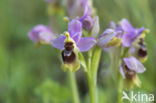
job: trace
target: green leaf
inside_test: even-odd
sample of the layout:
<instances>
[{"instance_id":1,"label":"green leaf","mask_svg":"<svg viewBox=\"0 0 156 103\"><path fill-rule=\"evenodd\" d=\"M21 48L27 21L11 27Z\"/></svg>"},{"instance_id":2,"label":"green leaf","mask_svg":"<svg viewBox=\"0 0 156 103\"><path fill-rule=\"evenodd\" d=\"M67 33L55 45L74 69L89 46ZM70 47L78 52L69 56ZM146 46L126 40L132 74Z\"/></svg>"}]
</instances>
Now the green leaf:
<instances>
[{"instance_id":1,"label":"green leaf","mask_svg":"<svg viewBox=\"0 0 156 103\"><path fill-rule=\"evenodd\" d=\"M97 46L93 52L92 60L91 67L91 71L94 76L96 76L99 64L102 50L100 50L102 49L98 47Z\"/></svg>"},{"instance_id":2,"label":"green leaf","mask_svg":"<svg viewBox=\"0 0 156 103\"><path fill-rule=\"evenodd\" d=\"M87 68L85 59L82 53L80 51L79 53L79 57L80 63L84 72L87 72Z\"/></svg>"}]
</instances>

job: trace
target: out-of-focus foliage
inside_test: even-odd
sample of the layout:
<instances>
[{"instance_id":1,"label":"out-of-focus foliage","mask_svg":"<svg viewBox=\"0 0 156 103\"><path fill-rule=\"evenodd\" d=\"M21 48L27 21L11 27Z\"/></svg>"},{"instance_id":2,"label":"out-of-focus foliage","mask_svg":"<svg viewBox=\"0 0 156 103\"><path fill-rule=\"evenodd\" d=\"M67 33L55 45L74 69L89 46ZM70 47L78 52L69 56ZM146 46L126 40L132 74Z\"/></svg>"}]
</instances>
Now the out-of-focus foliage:
<instances>
[{"instance_id":1,"label":"out-of-focus foliage","mask_svg":"<svg viewBox=\"0 0 156 103\"><path fill-rule=\"evenodd\" d=\"M61 86L57 83L51 80L48 79L46 80L40 85L38 85L40 86L35 89L37 90L35 90L37 95L41 97L43 102L46 103L52 102L57 103L61 103L69 100L69 97L71 97L70 93L68 89L62 86Z\"/></svg>"},{"instance_id":2,"label":"out-of-focus foliage","mask_svg":"<svg viewBox=\"0 0 156 103\"><path fill-rule=\"evenodd\" d=\"M70 86L68 84L68 79L65 72L60 69L61 61L60 56L58 51L50 46L40 46L39 48L35 48L35 44L30 41L27 35L28 31L36 24L44 24L53 26L52 30L57 33L61 33L67 29L66 24L63 20L63 15L55 15L49 18L47 11L47 3L44 2L44 0L0 0L0 103L70 103L72 99L70 90ZM156 69L156 47L155 42L156 34L156 0L94 0L94 6L100 18L101 32L108 27L110 21L118 21L124 17L128 19L135 27L141 27L142 25L147 28L150 29L150 33L147 35L146 39L148 51L148 59L144 66L148 69L144 74L140 75L142 83L142 88L139 89L135 88L135 90L145 92L156 93L156 81L155 83L156 75L155 77ZM108 69L103 67L107 67L108 62L108 58L107 53L103 53L100 67L102 70L99 77L99 99L100 103L114 103L116 99L114 95L113 88ZM86 103L88 102L87 95L82 100Z\"/></svg>"}]
</instances>

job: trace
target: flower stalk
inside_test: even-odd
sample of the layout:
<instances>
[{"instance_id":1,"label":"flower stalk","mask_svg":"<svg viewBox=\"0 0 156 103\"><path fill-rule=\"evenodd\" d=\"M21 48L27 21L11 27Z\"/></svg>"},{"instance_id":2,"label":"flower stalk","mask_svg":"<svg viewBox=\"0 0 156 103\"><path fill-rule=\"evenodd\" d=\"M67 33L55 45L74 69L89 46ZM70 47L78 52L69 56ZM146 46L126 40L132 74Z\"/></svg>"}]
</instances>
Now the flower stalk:
<instances>
[{"instance_id":1,"label":"flower stalk","mask_svg":"<svg viewBox=\"0 0 156 103\"><path fill-rule=\"evenodd\" d=\"M122 78L120 74L118 76L118 83L117 87L118 85L117 92L117 96L118 94L117 99L118 102L116 103L123 103L122 100L122 88L123 90L122 83Z\"/></svg>"},{"instance_id":2,"label":"flower stalk","mask_svg":"<svg viewBox=\"0 0 156 103\"><path fill-rule=\"evenodd\" d=\"M70 80L70 83L72 91L73 99L73 103L80 103L79 95L77 87L76 79L75 74L74 72L68 72Z\"/></svg>"},{"instance_id":3,"label":"flower stalk","mask_svg":"<svg viewBox=\"0 0 156 103\"><path fill-rule=\"evenodd\" d=\"M122 103L122 88L123 90L122 83L122 78L120 73L119 72L119 68L121 67L119 67L121 59L122 49L121 47L117 47L113 48L113 50L111 56L111 69L113 76L113 78L117 87L116 86L117 90L117 103Z\"/></svg>"},{"instance_id":4,"label":"flower stalk","mask_svg":"<svg viewBox=\"0 0 156 103\"><path fill-rule=\"evenodd\" d=\"M90 103L97 103L97 90L95 82L95 78L93 78L89 73L85 74L87 75L88 84L89 88L90 99Z\"/></svg>"},{"instance_id":5,"label":"flower stalk","mask_svg":"<svg viewBox=\"0 0 156 103\"><path fill-rule=\"evenodd\" d=\"M90 51L91 52L88 52L89 57L88 58L88 64L87 68L88 72L86 72L86 75L88 82L90 97L90 103L98 103L97 98L98 100L97 90L96 83L97 85L96 81L97 83L97 76L98 68L100 60L101 54L101 48L97 47L95 49Z\"/></svg>"}]
</instances>

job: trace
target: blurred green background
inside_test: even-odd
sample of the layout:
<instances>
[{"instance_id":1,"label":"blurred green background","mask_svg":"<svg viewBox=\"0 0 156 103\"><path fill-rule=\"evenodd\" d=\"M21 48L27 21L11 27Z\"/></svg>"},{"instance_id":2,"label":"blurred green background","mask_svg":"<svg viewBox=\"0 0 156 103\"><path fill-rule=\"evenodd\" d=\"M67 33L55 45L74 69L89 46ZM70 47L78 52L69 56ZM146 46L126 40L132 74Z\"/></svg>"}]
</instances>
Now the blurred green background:
<instances>
[{"instance_id":1,"label":"blurred green background","mask_svg":"<svg viewBox=\"0 0 156 103\"><path fill-rule=\"evenodd\" d=\"M67 72L64 72L60 69L61 61L60 55L58 51L50 46L40 46L39 48L35 48L33 42L29 40L27 34L30 29L37 24L42 24L49 25L50 18L47 13L47 3L42 0L0 0L0 103L72 103L72 97ZM150 33L147 35L146 40L148 52L148 59L145 65L147 71L143 74L139 76L142 82L142 89L134 88L134 90L139 91L150 93L156 93L156 53L156 27L156 0L94 0L94 7L97 8L97 12L100 18L101 32L108 27L110 21L118 21L123 18L127 18L135 27L139 27L143 26L150 29ZM100 103L115 103L115 96L113 87L108 77L109 71L103 67L107 67L109 61L108 59L108 54L103 52L100 68L102 71L99 75L98 85L99 89L99 99ZM60 15L54 15L51 19L58 23L53 25L54 29L58 26L57 33L63 33L67 28L62 18L66 15L64 14ZM82 95L87 89L84 83L79 83L80 87L80 91ZM88 103L88 93L86 92L85 98L82 98L83 103ZM78 74L79 81L86 77L80 78L79 73ZM80 86L83 84L84 87Z\"/></svg>"}]
</instances>

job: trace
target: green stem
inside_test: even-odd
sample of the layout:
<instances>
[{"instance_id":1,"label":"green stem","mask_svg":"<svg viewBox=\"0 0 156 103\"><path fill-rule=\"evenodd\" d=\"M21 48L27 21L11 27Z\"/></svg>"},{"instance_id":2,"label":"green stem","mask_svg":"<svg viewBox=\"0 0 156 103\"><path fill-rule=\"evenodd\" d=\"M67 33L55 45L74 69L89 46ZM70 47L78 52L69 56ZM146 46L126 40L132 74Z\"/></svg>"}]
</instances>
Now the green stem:
<instances>
[{"instance_id":1,"label":"green stem","mask_svg":"<svg viewBox=\"0 0 156 103\"><path fill-rule=\"evenodd\" d=\"M73 99L73 103L80 103L78 90L77 87L75 75L73 72L69 72L70 82L72 90Z\"/></svg>"},{"instance_id":2,"label":"green stem","mask_svg":"<svg viewBox=\"0 0 156 103\"><path fill-rule=\"evenodd\" d=\"M87 78L88 82L90 97L90 103L97 103L97 90L96 85L97 77L97 73L100 60L101 54L101 48L97 47L93 50L95 51L90 51L88 55L89 56L88 61L87 71L88 70L86 73Z\"/></svg>"},{"instance_id":3,"label":"green stem","mask_svg":"<svg viewBox=\"0 0 156 103\"><path fill-rule=\"evenodd\" d=\"M117 98L118 102L116 103L122 103L122 79L120 74L118 77L118 92L117 90L118 94L118 97Z\"/></svg>"},{"instance_id":4,"label":"green stem","mask_svg":"<svg viewBox=\"0 0 156 103\"><path fill-rule=\"evenodd\" d=\"M91 68L92 56L93 51L91 50L89 51L88 52L88 63L87 68L88 66L88 70L89 72Z\"/></svg>"},{"instance_id":5,"label":"green stem","mask_svg":"<svg viewBox=\"0 0 156 103\"><path fill-rule=\"evenodd\" d=\"M97 94L95 80L91 77L92 76L88 74L90 73L85 74L87 75L88 83L89 89L90 99L90 103L97 103Z\"/></svg>"},{"instance_id":6,"label":"green stem","mask_svg":"<svg viewBox=\"0 0 156 103\"><path fill-rule=\"evenodd\" d=\"M123 48L120 47L116 47L118 48L114 48L114 50L111 56L111 65L112 73L114 77L115 81L115 83L117 86L117 103L122 103L122 80L120 72L119 74L120 66L119 68L120 61L121 57L120 59L121 55L121 49Z\"/></svg>"}]
</instances>

